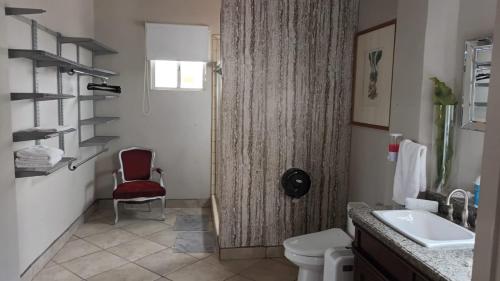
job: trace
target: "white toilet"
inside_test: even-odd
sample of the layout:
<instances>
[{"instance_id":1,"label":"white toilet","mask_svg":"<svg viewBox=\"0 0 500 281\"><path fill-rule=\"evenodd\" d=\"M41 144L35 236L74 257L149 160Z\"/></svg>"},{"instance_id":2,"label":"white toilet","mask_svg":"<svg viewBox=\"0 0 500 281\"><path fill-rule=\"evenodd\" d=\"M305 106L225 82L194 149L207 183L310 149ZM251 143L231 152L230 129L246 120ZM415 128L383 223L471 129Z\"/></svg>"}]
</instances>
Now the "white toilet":
<instances>
[{"instance_id":1,"label":"white toilet","mask_svg":"<svg viewBox=\"0 0 500 281\"><path fill-rule=\"evenodd\" d=\"M350 218L348 216L348 229L349 235L342 230L337 228L290 238L284 241L285 255L290 261L299 267L298 281L353 281L353 254L350 249L352 241L352 237L354 237L354 227ZM348 211L356 204L360 203L348 203Z\"/></svg>"}]
</instances>

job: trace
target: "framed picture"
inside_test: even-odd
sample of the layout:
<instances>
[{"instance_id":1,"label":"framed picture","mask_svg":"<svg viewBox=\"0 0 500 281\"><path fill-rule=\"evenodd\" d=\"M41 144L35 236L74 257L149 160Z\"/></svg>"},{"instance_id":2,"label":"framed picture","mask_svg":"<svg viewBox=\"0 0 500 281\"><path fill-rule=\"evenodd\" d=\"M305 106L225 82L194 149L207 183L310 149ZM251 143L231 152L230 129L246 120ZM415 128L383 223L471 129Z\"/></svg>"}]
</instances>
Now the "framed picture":
<instances>
[{"instance_id":1,"label":"framed picture","mask_svg":"<svg viewBox=\"0 0 500 281\"><path fill-rule=\"evenodd\" d=\"M396 19L383 24L358 33L356 37L354 69L353 91L352 122L353 125L363 126L385 130L389 129L390 112L392 88L394 53L396 25Z\"/></svg>"}]
</instances>

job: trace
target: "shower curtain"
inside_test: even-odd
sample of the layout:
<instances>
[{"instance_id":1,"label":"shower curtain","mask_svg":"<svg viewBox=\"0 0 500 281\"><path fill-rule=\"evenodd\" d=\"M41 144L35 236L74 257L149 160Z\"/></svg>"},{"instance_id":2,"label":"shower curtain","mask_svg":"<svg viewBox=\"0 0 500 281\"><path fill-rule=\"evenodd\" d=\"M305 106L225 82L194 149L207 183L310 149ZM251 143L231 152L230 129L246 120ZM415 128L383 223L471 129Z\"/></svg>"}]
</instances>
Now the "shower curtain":
<instances>
[{"instance_id":1,"label":"shower curtain","mask_svg":"<svg viewBox=\"0 0 500 281\"><path fill-rule=\"evenodd\" d=\"M350 122L353 46L357 26L358 0L223 0L221 15L222 94L219 106L219 124L216 162L216 198L219 206L220 222L219 244L221 248L281 245L282 241L291 236L343 225L346 219L346 212L350 142ZM307 171L312 179L311 189L307 195L297 200L293 200L285 195L280 184L280 176L291 166Z\"/></svg>"}]
</instances>

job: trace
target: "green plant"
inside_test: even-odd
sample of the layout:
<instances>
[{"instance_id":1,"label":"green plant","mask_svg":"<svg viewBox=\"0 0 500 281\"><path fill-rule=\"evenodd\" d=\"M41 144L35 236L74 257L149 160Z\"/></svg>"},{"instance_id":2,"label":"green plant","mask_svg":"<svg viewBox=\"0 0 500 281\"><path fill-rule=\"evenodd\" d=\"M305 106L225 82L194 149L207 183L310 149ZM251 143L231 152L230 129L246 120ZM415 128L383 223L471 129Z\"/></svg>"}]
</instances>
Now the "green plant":
<instances>
[{"instance_id":1,"label":"green plant","mask_svg":"<svg viewBox=\"0 0 500 281\"><path fill-rule=\"evenodd\" d=\"M453 134L454 108L458 101L451 89L446 84L435 77L431 78L434 83L434 93L432 98L435 106L435 123L436 127L435 136L435 142L437 161L437 176L435 184L438 189L440 190L447 185L451 172L453 153Z\"/></svg>"},{"instance_id":2,"label":"green plant","mask_svg":"<svg viewBox=\"0 0 500 281\"><path fill-rule=\"evenodd\" d=\"M450 87L448 87L445 83L441 81L437 78L435 77L431 77L433 78L429 78L434 82L434 94L432 99L434 104L437 105L455 105L459 102L458 101L456 97L453 93Z\"/></svg>"}]
</instances>

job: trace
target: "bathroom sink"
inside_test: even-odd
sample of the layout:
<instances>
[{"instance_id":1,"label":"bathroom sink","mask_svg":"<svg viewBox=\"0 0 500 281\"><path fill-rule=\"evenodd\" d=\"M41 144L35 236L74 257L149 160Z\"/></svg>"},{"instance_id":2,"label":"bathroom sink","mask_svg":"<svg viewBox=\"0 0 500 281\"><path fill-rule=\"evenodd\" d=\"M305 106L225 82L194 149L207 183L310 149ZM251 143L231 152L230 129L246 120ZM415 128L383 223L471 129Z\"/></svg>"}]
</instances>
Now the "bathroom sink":
<instances>
[{"instance_id":1,"label":"bathroom sink","mask_svg":"<svg viewBox=\"0 0 500 281\"><path fill-rule=\"evenodd\" d=\"M372 214L383 222L396 230L405 236L411 239L425 247L433 248L444 247L473 247L475 240L475 234L471 231L439 216L427 211L417 210L385 210L383 211L373 211Z\"/></svg>"}]
</instances>

